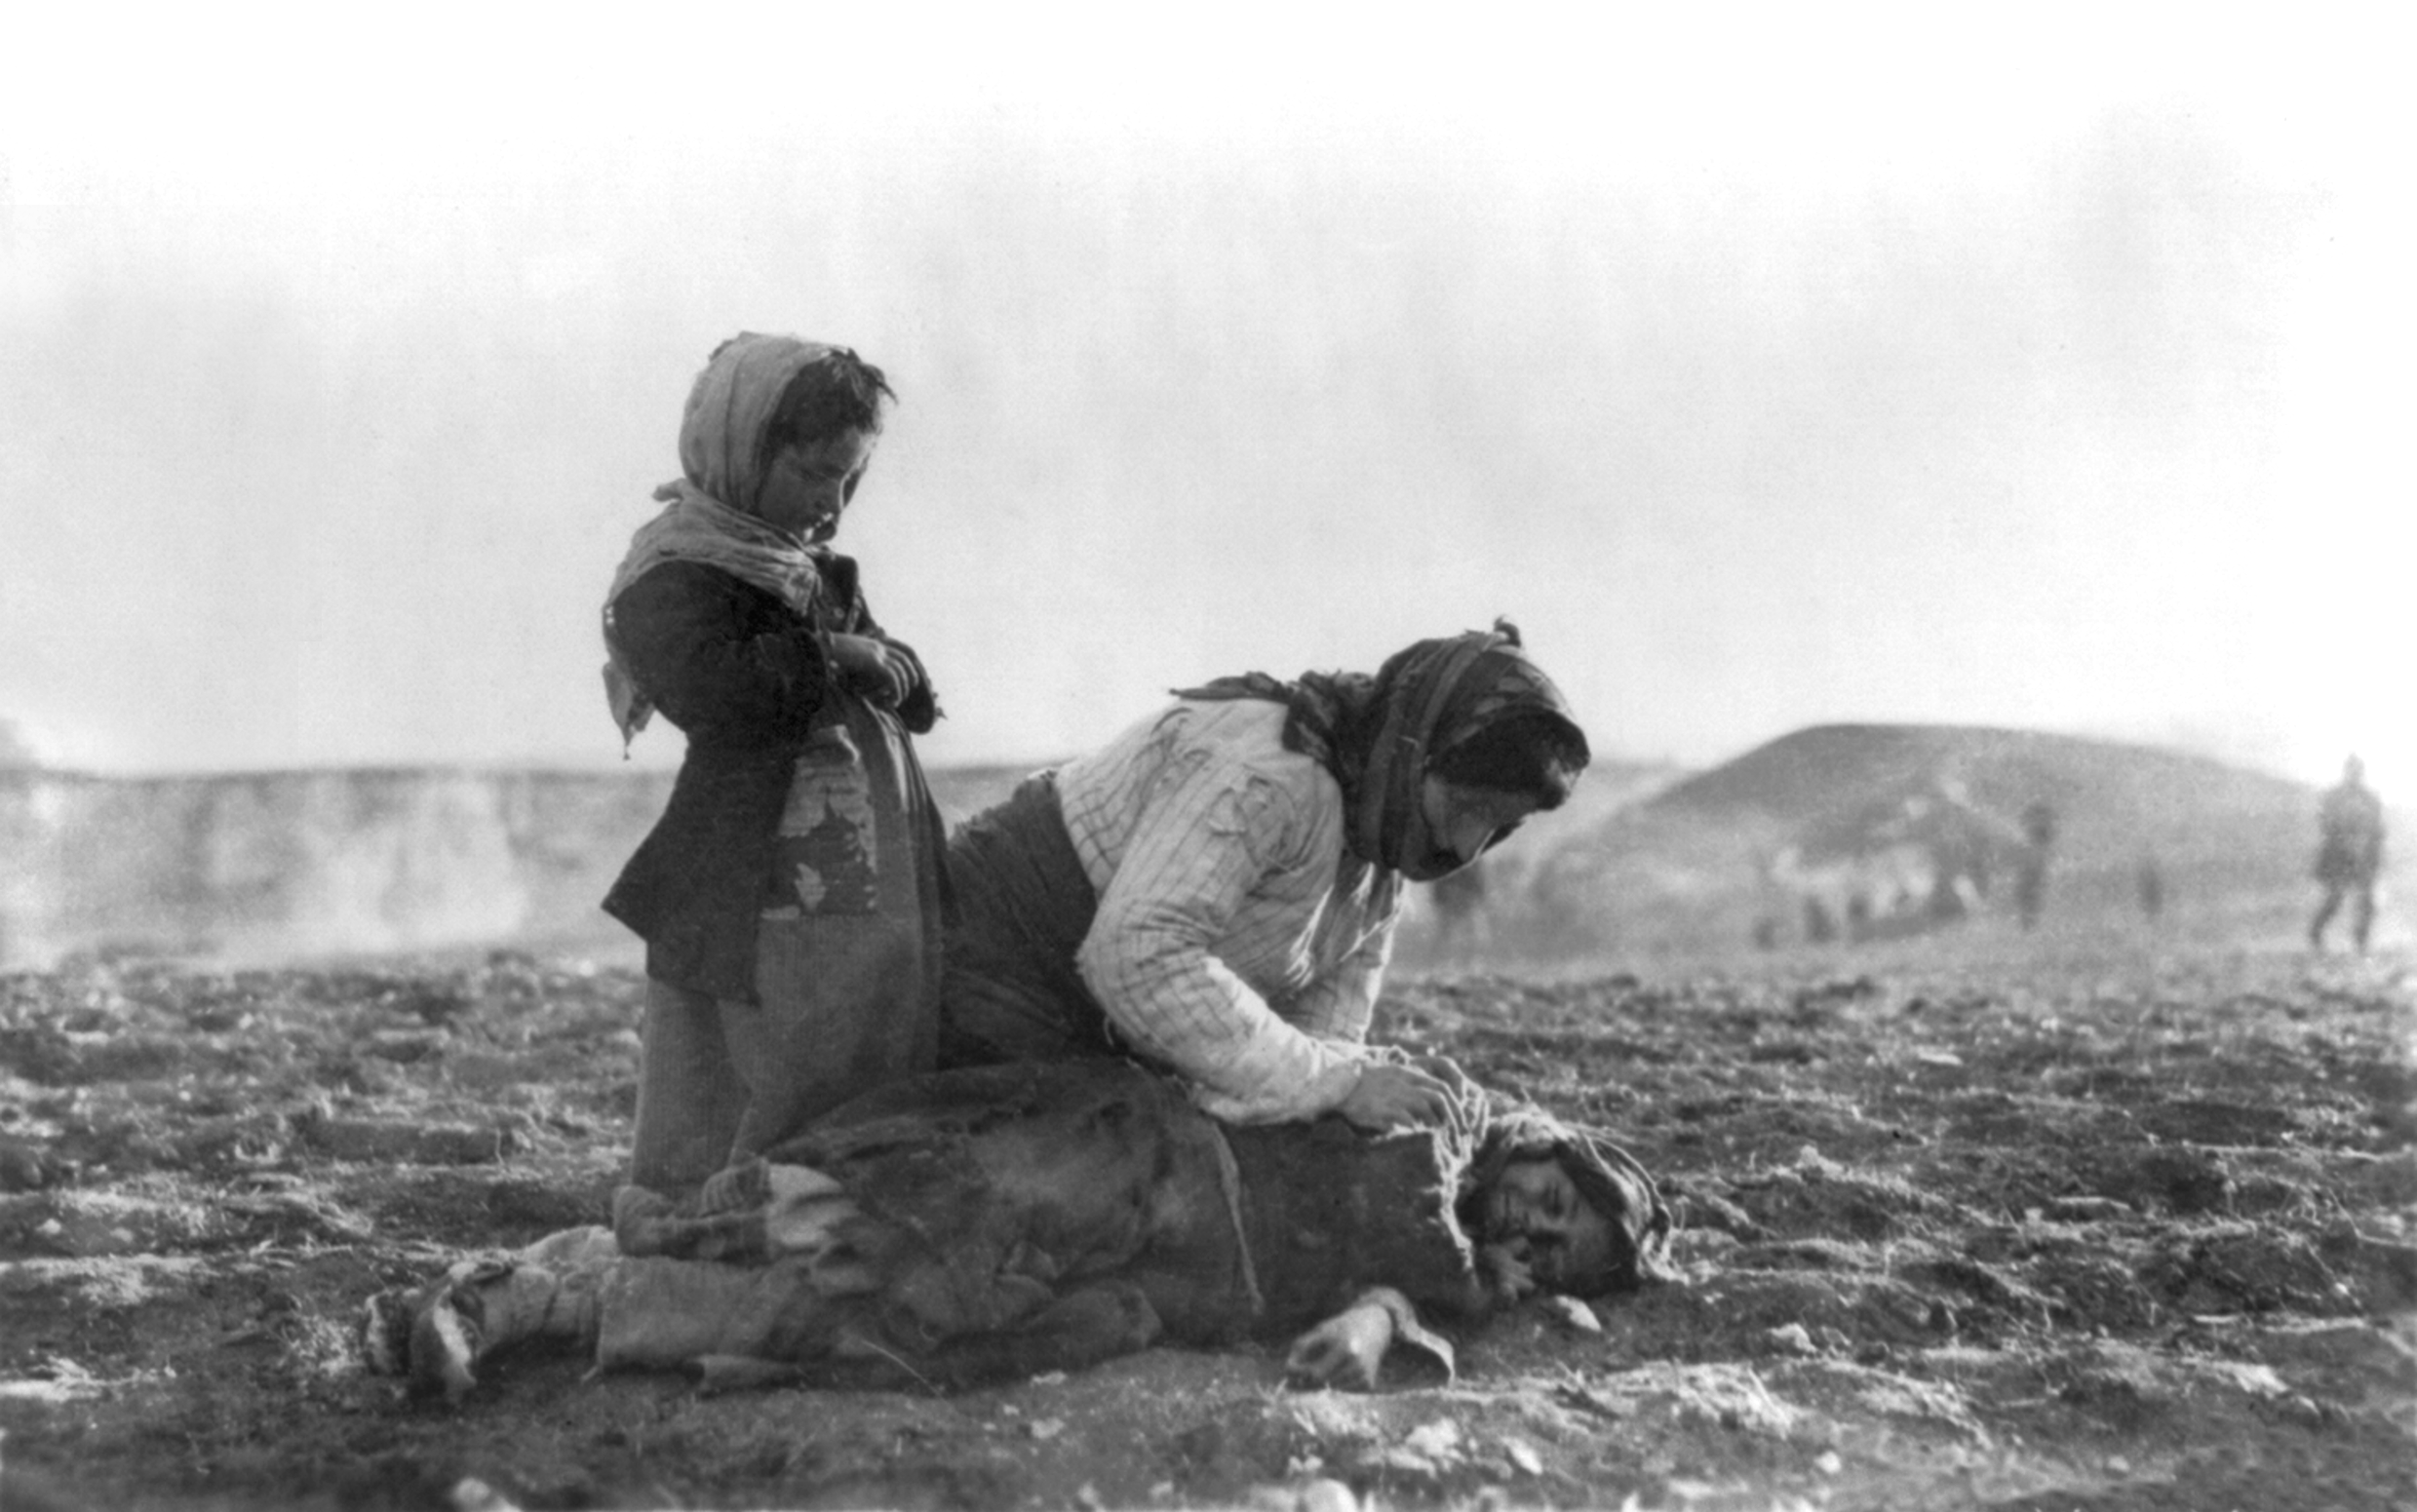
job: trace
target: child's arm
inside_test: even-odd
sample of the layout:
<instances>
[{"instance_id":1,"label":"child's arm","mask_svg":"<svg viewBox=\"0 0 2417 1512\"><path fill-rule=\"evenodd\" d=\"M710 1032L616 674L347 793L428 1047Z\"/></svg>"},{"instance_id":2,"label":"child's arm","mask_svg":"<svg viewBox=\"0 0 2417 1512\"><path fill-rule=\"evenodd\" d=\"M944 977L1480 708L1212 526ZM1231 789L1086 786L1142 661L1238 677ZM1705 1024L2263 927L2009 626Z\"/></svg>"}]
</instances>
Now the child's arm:
<instances>
[{"instance_id":1,"label":"child's arm","mask_svg":"<svg viewBox=\"0 0 2417 1512\"><path fill-rule=\"evenodd\" d=\"M892 672L904 684L904 691L892 707L907 729L914 734L928 733L940 713L928 676L916 653L903 642L877 632L868 638L886 653Z\"/></svg>"},{"instance_id":2,"label":"child's arm","mask_svg":"<svg viewBox=\"0 0 2417 1512\"><path fill-rule=\"evenodd\" d=\"M910 672L908 690L894 708L904 727L914 734L929 733L940 714L934 689L919 658L910 646L891 636L875 621L859 597L854 632L875 640L904 660Z\"/></svg>"},{"instance_id":3,"label":"child's arm","mask_svg":"<svg viewBox=\"0 0 2417 1512\"><path fill-rule=\"evenodd\" d=\"M692 737L745 742L799 736L833 689L832 673L820 636L796 615L764 615L756 601L760 593L721 571L696 563L673 561L648 570L620 594L610 607L610 634L638 682L667 717Z\"/></svg>"}]
</instances>

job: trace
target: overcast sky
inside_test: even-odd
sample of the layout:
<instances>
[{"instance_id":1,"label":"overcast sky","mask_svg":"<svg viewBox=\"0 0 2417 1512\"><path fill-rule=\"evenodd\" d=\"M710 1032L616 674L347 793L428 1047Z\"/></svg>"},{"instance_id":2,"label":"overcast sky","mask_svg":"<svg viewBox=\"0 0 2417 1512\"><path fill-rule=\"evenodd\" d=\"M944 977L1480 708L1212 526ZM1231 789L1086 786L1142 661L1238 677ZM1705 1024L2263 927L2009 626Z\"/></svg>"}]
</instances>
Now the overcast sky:
<instances>
[{"instance_id":1,"label":"overcast sky","mask_svg":"<svg viewBox=\"0 0 2417 1512\"><path fill-rule=\"evenodd\" d=\"M1065 26L1041 11L1011 27L912 9L822 30L686 20L610 36L592 9L516 27L501 8L270 25L216 9L160 26L35 22L0 118L0 712L49 760L127 772L422 762L610 763L621 755L598 680L600 593L675 460L679 405L711 347L741 328L846 341L886 368L903 398L843 536L889 629L922 652L948 711L926 761L1042 760L1104 739L1177 684L1234 670L1369 667L1406 640L1515 616L1606 754L1706 764L1818 720L1966 720L2191 744L2310 778L2360 748L2380 780L2417 794L2417 702L2409 688L2410 133L2387 40L2342 25L2212 31L2203 11L2020 11L1994 24L1907 10L1778 26L1751 10L1694 24L1506 10L1437 31L1294 7ZM680 737L656 727L636 759L676 761Z\"/></svg>"}]
</instances>

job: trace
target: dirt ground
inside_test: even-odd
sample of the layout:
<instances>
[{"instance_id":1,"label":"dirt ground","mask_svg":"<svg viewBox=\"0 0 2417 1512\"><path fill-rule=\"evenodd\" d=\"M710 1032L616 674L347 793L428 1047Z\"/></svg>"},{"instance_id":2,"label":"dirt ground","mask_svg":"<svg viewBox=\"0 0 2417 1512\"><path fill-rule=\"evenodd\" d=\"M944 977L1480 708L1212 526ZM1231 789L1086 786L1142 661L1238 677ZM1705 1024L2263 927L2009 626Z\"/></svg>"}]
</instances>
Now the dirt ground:
<instances>
[{"instance_id":1,"label":"dirt ground","mask_svg":"<svg viewBox=\"0 0 2417 1512\"><path fill-rule=\"evenodd\" d=\"M1389 988L1377 1035L1456 1054L1480 1078L1618 1132L1680 1200L1687 1280L1571 1318L1533 1302L1463 1345L1456 1380L1405 1372L1372 1396L1285 1390L1277 1353L1153 1351L1089 1372L953 1397L784 1390L705 1398L678 1375L584 1376L577 1359L528 1355L504 1363L460 1411L410 1401L352 1367L348 1329L363 1297L474 1252L602 1218L630 1129L640 984L629 971L510 954L460 964L234 972L125 958L0 979L0 1498L7 1508L1583 1506L1709 1509L2386 1508L2417 1505L2416 971L2406 957L2007 950L1767 959L1735 969L1531 981L1493 976L1408 978Z\"/></svg>"}]
</instances>

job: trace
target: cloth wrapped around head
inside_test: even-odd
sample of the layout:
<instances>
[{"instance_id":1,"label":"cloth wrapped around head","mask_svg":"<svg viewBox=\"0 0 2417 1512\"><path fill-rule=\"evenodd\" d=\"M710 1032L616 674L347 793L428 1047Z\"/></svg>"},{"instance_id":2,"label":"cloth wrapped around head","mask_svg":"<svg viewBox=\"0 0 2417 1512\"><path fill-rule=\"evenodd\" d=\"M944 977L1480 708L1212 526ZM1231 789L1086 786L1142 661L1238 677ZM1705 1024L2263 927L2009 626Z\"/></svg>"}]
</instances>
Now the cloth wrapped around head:
<instances>
[{"instance_id":1,"label":"cloth wrapped around head","mask_svg":"<svg viewBox=\"0 0 2417 1512\"><path fill-rule=\"evenodd\" d=\"M1262 698L1288 706L1284 745L1318 759L1342 787L1347 820L1346 842L1353 856L1419 880L1432 879L1462 860L1440 851L1427 832L1421 795L1422 780L1441 762L1482 745L1501 749L1518 778L1459 778L1470 785L1521 792L1548 810L1565 800L1591 756L1586 740L1557 686L1524 652L1516 627L1499 618L1493 631L1419 641L1388 658L1375 675L1307 673L1289 682L1257 672L1175 692L1189 699Z\"/></svg>"},{"instance_id":2,"label":"cloth wrapped around head","mask_svg":"<svg viewBox=\"0 0 2417 1512\"><path fill-rule=\"evenodd\" d=\"M1587 1203L1610 1221L1614 1242L1603 1272L1568 1289L1575 1295L1588 1297L1635 1289L1647 1282L1677 1279L1666 1253L1676 1223L1654 1180L1630 1154L1599 1131L1569 1123L1536 1107L1520 1106L1495 1112L1462 1184L1461 1201L1465 1205L1490 1189L1513 1161L1549 1158L1558 1162Z\"/></svg>"},{"instance_id":3,"label":"cloth wrapped around head","mask_svg":"<svg viewBox=\"0 0 2417 1512\"><path fill-rule=\"evenodd\" d=\"M797 414L828 410L822 425L805 424L806 433L843 426L879 430L879 400L890 392L884 377L847 348L788 335L740 332L715 349L693 384L684 407L678 450L684 478L656 491L668 499L682 484L743 513L754 514L765 473L781 441L821 439L811 434L780 436L785 408L795 430ZM829 365L820 381L801 385L807 392L792 393L803 374ZM828 391L826 404L817 406L815 388Z\"/></svg>"}]
</instances>

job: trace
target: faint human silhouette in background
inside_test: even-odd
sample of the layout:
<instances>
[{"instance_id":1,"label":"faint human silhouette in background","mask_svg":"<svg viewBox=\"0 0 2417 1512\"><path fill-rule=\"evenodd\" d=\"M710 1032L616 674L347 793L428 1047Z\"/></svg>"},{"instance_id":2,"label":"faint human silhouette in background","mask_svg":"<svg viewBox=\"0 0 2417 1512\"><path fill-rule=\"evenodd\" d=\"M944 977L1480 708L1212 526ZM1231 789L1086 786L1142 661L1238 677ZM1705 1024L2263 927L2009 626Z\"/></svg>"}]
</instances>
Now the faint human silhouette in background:
<instances>
[{"instance_id":1,"label":"faint human silhouette in background","mask_svg":"<svg viewBox=\"0 0 2417 1512\"><path fill-rule=\"evenodd\" d=\"M2165 878L2161 861L2153 851L2142 855L2135 869L2135 883L2138 905L2146 922L2153 927L2160 924L2167 899Z\"/></svg>"},{"instance_id":2,"label":"faint human silhouette in background","mask_svg":"<svg viewBox=\"0 0 2417 1512\"><path fill-rule=\"evenodd\" d=\"M1481 859L1435 879L1428 886L1435 922L1432 952L1436 965L1466 967L1482 952L1490 934L1488 863Z\"/></svg>"},{"instance_id":3,"label":"faint human silhouette in background","mask_svg":"<svg viewBox=\"0 0 2417 1512\"><path fill-rule=\"evenodd\" d=\"M2056 812L2046 800L2034 800L2021 811L2020 824L2024 845L2018 855L2015 884L2015 904L2020 926L2027 931L2035 927L2044 905L2048 866L2056 829Z\"/></svg>"},{"instance_id":4,"label":"faint human silhouette in background","mask_svg":"<svg viewBox=\"0 0 2417 1512\"><path fill-rule=\"evenodd\" d=\"M1932 925L1951 924L1969 916L1990 888L1993 847L1988 828L1970 801L1961 777L1949 771L1934 777L1928 792L1908 799L1897 829L1904 838L1928 853L1931 870L1930 881L1921 903L1924 917Z\"/></svg>"},{"instance_id":5,"label":"faint human silhouette in background","mask_svg":"<svg viewBox=\"0 0 2417 1512\"><path fill-rule=\"evenodd\" d=\"M2345 760L2342 780L2323 795L2319 814L2320 837L2313 874L2323 889L2323 896L2308 929L2310 948L2322 950L2325 930L2347 895L2352 901L2351 927L2356 948L2362 953L2367 947L2375 910L2375 888L2382 858L2384 820L2380 799L2364 783L2363 761L2354 754Z\"/></svg>"}]
</instances>

